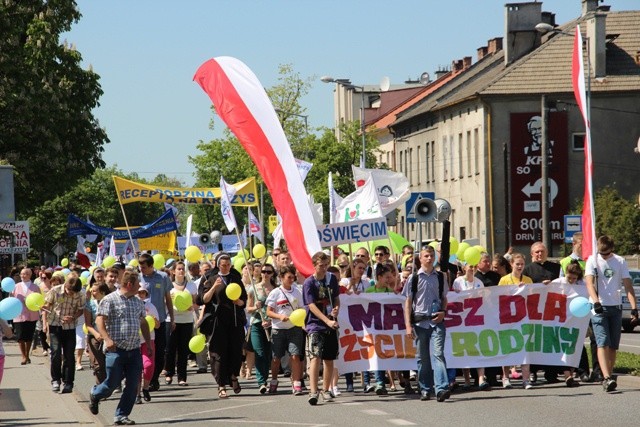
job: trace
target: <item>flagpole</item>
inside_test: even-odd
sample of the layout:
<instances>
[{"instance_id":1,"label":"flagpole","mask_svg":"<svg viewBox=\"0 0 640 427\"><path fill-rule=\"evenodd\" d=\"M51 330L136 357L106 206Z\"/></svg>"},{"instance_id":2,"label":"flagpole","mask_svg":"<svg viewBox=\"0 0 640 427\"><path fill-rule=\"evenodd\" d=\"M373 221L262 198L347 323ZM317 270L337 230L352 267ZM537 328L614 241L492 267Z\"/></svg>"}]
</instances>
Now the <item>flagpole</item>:
<instances>
[{"instance_id":1,"label":"flagpole","mask_svg":"<svg viewBox=\"0 0 640 427\"><path fill-rule=\"evenodd\" d=\"M127 230L127 232L129 236L131 244L133 249L136 250L131 233L129 227L128 221L124 210L123 205L120 200L120 197L116 180L115 181L115 176L112 176L112 177L118 198L118 200Z\"/></svg>"}]
</instances>

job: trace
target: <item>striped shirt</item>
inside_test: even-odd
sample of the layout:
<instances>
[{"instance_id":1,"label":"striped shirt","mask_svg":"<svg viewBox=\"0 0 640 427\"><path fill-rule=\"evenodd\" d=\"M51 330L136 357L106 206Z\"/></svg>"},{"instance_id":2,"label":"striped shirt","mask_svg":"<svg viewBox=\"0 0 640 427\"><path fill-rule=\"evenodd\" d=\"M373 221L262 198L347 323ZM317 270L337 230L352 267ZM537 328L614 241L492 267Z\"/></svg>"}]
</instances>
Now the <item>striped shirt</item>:
<instances>
[{"instance_id":1,"label":"striped shirt","mask_svg":"<svg viewBox=\"0 0 640 427\"><path fill-rule=\"evenodd\" d=\"M49 291L45 298L46 303L51 307L50 312L47 317L47 321L50 326L61 326L63 330L75 329L76 325L76 322L66 323L61 322L64 316L72 316L77 319L77 313L83 311L85 302L83 292L79 292L71 294L65 293L64 284L56 286Z\"/></svg>"},{"instance_id":2,"label":"striped shirt","mask_svg":"<svg viewBox=\"0 0 640 427\"><path fill-rule=\"evenodd\" d=\"M144 302L135 296L129 297L124 296L120 291L116 291L109 294L103 298L98 306L97 315L106 317L105 322L107 332L117 347L122 350L132 350L140 347L140 320L146 316Z\"/></svg>"}]
</instances>

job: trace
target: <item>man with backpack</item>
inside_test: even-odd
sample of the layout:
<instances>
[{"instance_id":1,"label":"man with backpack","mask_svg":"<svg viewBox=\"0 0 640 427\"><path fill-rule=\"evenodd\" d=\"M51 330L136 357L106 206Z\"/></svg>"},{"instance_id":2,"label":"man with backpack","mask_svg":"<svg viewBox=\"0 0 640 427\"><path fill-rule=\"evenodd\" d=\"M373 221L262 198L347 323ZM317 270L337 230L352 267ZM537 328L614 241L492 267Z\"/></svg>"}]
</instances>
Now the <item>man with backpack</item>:
<instances>
[{"instance_id":1,"label":"man with backpack","mask_svg":"<svg viewBox=\"0 0 640 427\"><path fill-rule=\"evenodd\" d=\"M430 400L430 395L435 386L435 394L438 402L443 402L450 397L444 352L445 334L444 317L447 303L444 291L444 275L434 269L435 253L434 247L426 246L420 252L420 268L411 275L401 293L406 297L405 306L405 322L407 334L416 340L418 351L418 381L422 401Z\"/></svg>"}]
</instances>

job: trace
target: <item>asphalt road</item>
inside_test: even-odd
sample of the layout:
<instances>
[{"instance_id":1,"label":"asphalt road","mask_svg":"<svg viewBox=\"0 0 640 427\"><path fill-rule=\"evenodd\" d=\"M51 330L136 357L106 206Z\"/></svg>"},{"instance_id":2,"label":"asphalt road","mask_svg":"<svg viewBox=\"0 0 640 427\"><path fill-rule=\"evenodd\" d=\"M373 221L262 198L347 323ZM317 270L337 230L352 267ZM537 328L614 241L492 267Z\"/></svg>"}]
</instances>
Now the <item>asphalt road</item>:
<instances>
[{"instance_id":1,"label":"asphalt road","mask_svg":"<svg viewBox=\"0 0 640 427\"><path fill-rule=\"evenodd\" d=\"M636 425L638 412L634 410L640 396L640 379L635 377L619 377L619 392L606 394L599 384L587 384L571 390L562 384L542 385L526 391L518 387L510 390L496 389L486 392L475 391L456 394L447 402L439 403L434 400L422 402L416 397L408 397L399 392L384 397L361 393L344 393L333 402L310 406L306 396L295 397L283 386L287 380L281 380L281 389L278 395L259 395L255 381L242 381L244 391L225 400L217 399L217 389L210 374L194 374L189 370L189 387L162 386L161 390L152 394L152 402L135 405L131 418L139 425L178 425L214 424L264 426L368 426L421 425L465 425L518 426L564 426L587 422L604 422L619 425ZM77 372L75 396L85 411L92 378L90 371ZM111 424L118 394L101 404L98 419L105 425Z\"/></svg>"},{"instance_id":2,"label":"asphalt road","mask_svg":"<svg viewBox=\"0 0 640 427\"><path fill-rule=\"evenodd\" d=\"M623 332L621 337L620 350L631 353L640 354L640 327L636 327L634 332L628 333Z\"/></svg>"}]
</instances>

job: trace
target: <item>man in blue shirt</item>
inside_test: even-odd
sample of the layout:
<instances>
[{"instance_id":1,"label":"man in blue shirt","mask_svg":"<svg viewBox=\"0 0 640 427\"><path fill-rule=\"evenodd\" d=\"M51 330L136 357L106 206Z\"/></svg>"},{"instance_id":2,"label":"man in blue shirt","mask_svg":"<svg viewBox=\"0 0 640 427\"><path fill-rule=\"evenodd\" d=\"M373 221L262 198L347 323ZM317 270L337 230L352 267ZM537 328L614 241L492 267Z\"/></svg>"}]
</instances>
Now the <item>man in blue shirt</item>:
<instances>
[{"instance_id":1,"label":"man in blue shirt","mask_svg":"<svg viewBox=\"0 0 640 427\"><path fill-rule=\"evenodd\" d=\"M435 254L434 247L426 246L420 251L420 269L411 275L404 286L402 294L406 297L405 304L405 317L406 333L416 340L419 358L418 363L418 381L421 394L421 400L428 400L435 381L435 391L438 402L443 402L450 397L444 352L445 334L444 319L447 302L445 295L440 295L439 274L434 268ZM415 273L419 276L414 296L412 284ZM431 356L434 362L432 367Z\"/></svg>"}]
</instances>

